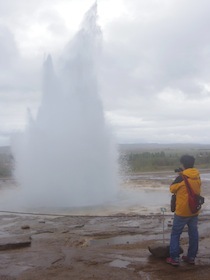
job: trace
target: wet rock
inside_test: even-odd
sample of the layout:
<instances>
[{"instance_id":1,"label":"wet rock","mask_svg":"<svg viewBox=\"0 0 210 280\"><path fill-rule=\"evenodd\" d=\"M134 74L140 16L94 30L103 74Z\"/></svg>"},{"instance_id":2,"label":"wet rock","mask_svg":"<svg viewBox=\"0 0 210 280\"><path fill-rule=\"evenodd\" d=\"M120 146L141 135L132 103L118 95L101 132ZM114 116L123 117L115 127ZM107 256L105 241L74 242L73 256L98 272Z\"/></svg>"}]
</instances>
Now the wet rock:
<instances>
[{"instance_id":1,"label":"wet rock","mask_svg":"<svg viewBox=\"0 0 210 280\"><path fill-rule=\"evenodd\" d=\"M84 226L84 224L80 225L74 226L75 230L77 228L83 228Z\"/></svg>"},{"instance_id":2,"label":"wet rock","mask_svg":"<svg viewBox=\"0 0 210 280\"><path fill-rule=\"evenodd\" d=\"M168 227L172 227L173 224L172 221L168 221L168 225L167 223Z\"/></svg>"},{"instance_id":3,"label":"wet rock","mask_svg":"<svg viewBox=\"0 0 210 280\"><path fill-rule=\"evenodd\" d=\"M27 229L30 229L30 226L28 225L24 225L20 227L22 228L20 229L25 229L23 230Z\"/></svg>"},{"instance_id":4,"label":"wet rock","mask_svg":"<svg viewBox=\"0 0 210 280\"><path fill-rule=\"evenodd\" d=\"M170 246L169 245L159 244L160 245L156 244L157 245L148 246L148 249L151 254L155 257L160 258L166 258L170 256L169 250ZM183 250L180 246L180 254L184 253L183 252Z\"/></svg>"},{"instance_id":5,"label":"wet rock","mask_svg":"<svg viewBox=\"0 0 210 280\"><path fill-rule=\"evenodd\" d=\"M6 238L1 238L0 241L0 251L5 250L16 249L20 248L29 247L31 245L31 241L29 236L14 236Z\"/></svg>"}]
</instances>

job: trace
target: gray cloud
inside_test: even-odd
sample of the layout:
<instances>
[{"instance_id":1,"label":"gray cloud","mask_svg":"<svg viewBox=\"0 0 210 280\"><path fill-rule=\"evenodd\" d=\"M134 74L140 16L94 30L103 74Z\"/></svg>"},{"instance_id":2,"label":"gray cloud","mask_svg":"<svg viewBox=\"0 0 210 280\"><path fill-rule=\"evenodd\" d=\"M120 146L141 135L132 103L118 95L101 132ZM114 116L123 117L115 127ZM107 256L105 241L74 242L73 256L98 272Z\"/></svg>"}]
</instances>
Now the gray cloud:
<instances>
[{"instance_id":1,"label":"gray cloud","mask_svg":"<svg viewBox=\"0 0 210 280\"><path fill-rule=\"evenodd\" d=\"M208 28L210 21L208 10L209 3L205 1L206 5L195 4L195 1L170 1L173 3L166 15L164 9L158 12L163 15L149 21L143 21L137 9L135 19L115 22L109 27L112 32L112 39L108 42L113 51L108 53L114 58L109 60L111 64L107 67L116 69L116 73L121 81L126 81L123 79L124 70L127 75L126 84L129 79L130 84L137 87L142 91L152 92L152 88L154 93L163 89L170 87L182 90L186 93L193 94L198 94L201 89L200 83L208 82L209 72L209 49L210 37L208 34ZM117 49L119 54L116 55Z\"/></svg>"},{"instance_id":2,"label":"gray cloud","mask_svg":"<svg viewBox=\"0 0 210 280\"><path fill-rule=\"evenodd\" d=\"M108 119L113 125L120 141L132 141L182 142L208 142L209 134L208 109L210 105L210 36L208 30L210 23L209 11L210 7L210 1L184 0L159 1L151 0L145 1L134 0L124 1L125 11L121 17L114 18L102 26L104 40L102 66L99 74L100 84L100 92ZM40 99L41 68L44 54L44 50L52 52L56 59L64 44L72 36L72 31L60 14L56 10L54 5L61 3L67 5L69 1L46 0L29 1L25 0L0 2L0 14L5 25L0 28L0 98L2 103L11 105L14 109L10 115L10 121L15 114L15 107L22 124L24 124L22 110L29 105L35 112ZM23 44L28 31L38 22L46 33L33 39L33 50ZM71 4L82 6L83 1L72 1ZM22 50L31 51L32 55L26 55ZM97 5L104 4L106 0L100 0ZM74 14L74 10L69 10L69 16ZM110 1L110 10L112 7L112 1ZM46 42L44 37L47 33ZM104 16L99 14L99 18ZM19 104L17 108L15 104Z\"/></svg>"},{"instance_id":3,"label":"gray cloud","mask_svg":"<svg viewBox=\"0 0 210 280\"><path fill-rule=\"evenodd\" d=\"M125 115L130 116L130 131L135 139L149 134L140 126L142 118L147 124L147 130L159 135L158 141L166 142L170 140L170 130L180 132L180 140L193 142L200 141L208 141L206 134L210 123L206 121L210 103L210 74L209 65L210 37L208 33L208 28L210 21L208 13L210 4L207 0L200 3L196 1L169 1L158 1L150 1L143 11L142 1L132 1L127 4L128 11L134 16L112 22L105 32L105 66L102 79L102 93L106 107L111 109L115 118ZM119 122L122 138L129 134L128 128ZM182 129L186 132L189 137L183 137ZM195 123L200 123L197 127L195 137ZM131 120L136 119L134 126ZM178 141L176 136L173 141Z\"/></svg>"}]
</instances>

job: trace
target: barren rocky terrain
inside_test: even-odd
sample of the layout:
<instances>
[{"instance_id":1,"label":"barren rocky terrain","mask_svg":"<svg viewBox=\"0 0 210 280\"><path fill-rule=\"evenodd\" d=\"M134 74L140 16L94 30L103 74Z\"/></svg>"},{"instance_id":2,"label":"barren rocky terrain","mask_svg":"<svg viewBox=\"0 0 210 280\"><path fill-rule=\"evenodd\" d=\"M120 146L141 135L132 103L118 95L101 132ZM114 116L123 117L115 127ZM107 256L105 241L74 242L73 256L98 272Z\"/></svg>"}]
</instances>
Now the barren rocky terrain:
<instances>
[{"instance_id":1,"label":"barren rocky terrain","mask_svg":"<svg viewBox=\"0 0 210 280\"><path fill-rule=\"evenodd\" d=\"M200 246L198 255L195 266L182 263L179 268L175 268L165 263L165 259L152 256L148 250L148 246L152 246L163 243L168 244L170 233L170 223L173 215L167 215L164 220L166 227L165 232L165 238L163 241L163 219L162 215L136 216L109 216L105 217L89 216L46 216L3 214L2 212L0 222L0 253L1 257L0 268L0 279L6 279L10 280L15 279L24 280L35 279L57 279L61 280L68 279L150 279L178 279L184 276L187 279L209 279L210 267L210 225L208 216L200 216L199 228L200 230ZM182 237L181 244L185 252L187 248L187 232L184 232Z\"/></svg>"},{"instance_id":2,"label":"barren rocky terrain","mask_svg":"<svg viewBox=\"0 0 210 280\"><path fill-rule=\"evenodd\" d=\"M61 280L72 279L78 280L93 279L103 280L111 279L115 280L140 279L150 280L187 279L191 280L195 279L208 280L210 273L210 226L208 210L208 201L210 185L207 179L203 187L203 195L207 198L205 206L199 218L200 246L195 266L182 263L177 269L165 263L165 258L152 256L147 246L165 246L169 243L171 227L174 215L167 210L163 216L160 211L143 214L126 211L107 215L103 216L99 213L83 215L55 214L48 215L6 212L0 211L0 280L32 280L57 279ZM135 188L151 185L151 182L144 179L130 182L130 187ZM186 253L188 238L187 229L182 233L181 245ZM169 183L165 181L157 184L158 188Z\"/></svg>"}]
</instances>

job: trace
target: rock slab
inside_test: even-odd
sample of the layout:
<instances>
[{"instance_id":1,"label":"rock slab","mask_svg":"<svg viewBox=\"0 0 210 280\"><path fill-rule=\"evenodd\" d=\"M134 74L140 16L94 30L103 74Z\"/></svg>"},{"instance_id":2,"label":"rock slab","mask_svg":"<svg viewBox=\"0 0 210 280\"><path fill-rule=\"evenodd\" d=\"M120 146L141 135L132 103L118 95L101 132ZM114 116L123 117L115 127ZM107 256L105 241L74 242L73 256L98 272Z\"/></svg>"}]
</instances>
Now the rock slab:
<instances>
[{"instance_id":1,"label":"rock slab","mask_svg":"<svg viewBox=\"0 0 210 280\"><path fill-rule=\"evenodd\" d=\"M28 247L31 245L31 240L29 236L10 236L12 237L0 238L0 251L14 249L18 249Z\"/></svg>"}]
</instances>

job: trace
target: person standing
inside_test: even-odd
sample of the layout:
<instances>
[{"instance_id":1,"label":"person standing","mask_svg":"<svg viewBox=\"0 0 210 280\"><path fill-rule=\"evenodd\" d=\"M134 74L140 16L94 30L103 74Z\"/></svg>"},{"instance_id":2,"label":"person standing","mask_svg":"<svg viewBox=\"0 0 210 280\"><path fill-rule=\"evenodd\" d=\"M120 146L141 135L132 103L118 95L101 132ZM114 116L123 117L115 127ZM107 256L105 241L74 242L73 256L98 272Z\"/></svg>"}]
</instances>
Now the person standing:
<instances>
[{"instance_id":1,"label":"person standing","mask_svg":"<svg viewBox=\"0 0 210 280\"><path fill-rule=\"evenodd\" d=\"M182 233L185 226L187 225L188 229L189 243L187 255L182 255L182 260L190 264L194 264L198 249L199 236L198 233L198 216L199 212L193 214L189 208L188 199L188 194L187 187L183 178L183 175L186 176L189 183L191 187L196 194L200 194L201 190L201 183L199 171L194 167L195 159L192 155L183 155L180 159L183 169L179 173L179 174L174 181L170 186L170 192L176 195L176 205L173 224L172 229L170 241L170 257L166 259L166 262L174 266L179 266L180 262L179 258L180 252L180 237Z\"/></svg>"}]
</instances>

